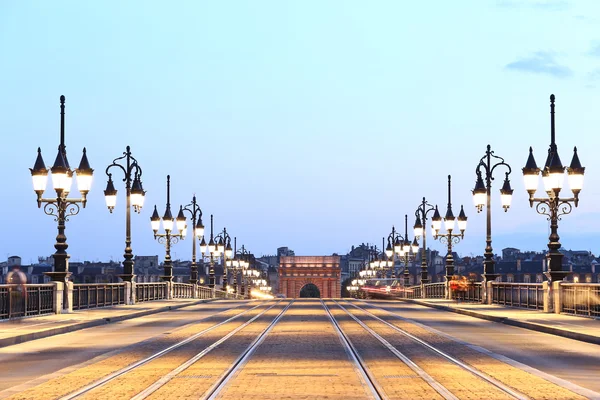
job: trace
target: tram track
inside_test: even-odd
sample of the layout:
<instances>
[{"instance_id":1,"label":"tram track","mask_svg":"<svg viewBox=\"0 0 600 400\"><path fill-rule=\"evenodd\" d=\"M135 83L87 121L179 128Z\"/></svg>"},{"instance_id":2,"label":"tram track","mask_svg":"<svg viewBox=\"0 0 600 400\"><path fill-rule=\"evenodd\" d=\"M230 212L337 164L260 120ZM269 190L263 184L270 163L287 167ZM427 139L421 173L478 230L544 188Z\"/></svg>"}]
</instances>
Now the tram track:
<instances>
[{"instance_id":1,"label":"tram track","mask_svg":"<svg viewBox=\"0 0 600 400\"><path fill-rule=\"evenodd\" d=\"M484 385L491 385L500 392L503 393L503 397L514 399L529 399L528 396L510 387L490 376L476 369L417 337L391 324L368 311L352 303L347 301L343 304L337 301L331 300L335 305L373 337L393 354L410 368L438 393L443 399L456 399L461 398L464 394L455 393L442 382L437 379L426 372L419 364L402 352L381 334L376 331L381 331L381 328L376 328L365 323L365 316L357 316L355 312L351 312L345 305L349 305L363 313L372 320L394 331L395 333L400 334L432 353L468 373L474 378L480 381Z\"/></svg>"},{"instance_id":2,"label":"tram track","mask_svg":"<svg viewBox=\"0 0 600 400\"><path fill-rule=\"evenodd\" d=\"M116 380L124 377L128 374L134 372L149 363L157 360L201 338L211 332L226 325L234 322L238 319L256 310L264 304L259 304L229 318L228 318L166 348L116 371L60 398L62 400L66 400L77 399L92 396L95 390L104 388ZM186 362L186 368L228 339L249 325L261 316L277 305L279 301L272 304L267 304L265 309L259 311L257 315L230 331L218 340L206 347ZM143 392L135 395L139 400L147 397L171 380L176 374L171 373L151 385ZM184 369L179 367L177 373Z\"/></svg>"}]
</instances>

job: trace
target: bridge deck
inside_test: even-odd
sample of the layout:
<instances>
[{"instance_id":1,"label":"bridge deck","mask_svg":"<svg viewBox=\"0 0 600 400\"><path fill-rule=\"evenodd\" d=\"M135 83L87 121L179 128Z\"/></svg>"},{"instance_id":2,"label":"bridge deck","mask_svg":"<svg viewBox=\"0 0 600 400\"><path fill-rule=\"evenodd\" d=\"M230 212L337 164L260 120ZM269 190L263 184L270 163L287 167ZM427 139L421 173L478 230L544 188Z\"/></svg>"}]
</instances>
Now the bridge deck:
<instances>
[{"instance_id":1,"label":"bridge deck","mask_svg":"<svg viewBox=\"0 0 600 400\"><path fill-rule=\"evenodd\" d=\"M596 382L600 366L600 355L595 345L400 302L325 300L311 299L208 303L42 339L0 349L0 398L23 399L192 399L367 399L371 398L452 399L499 399L522 398L567 399L600 398L600 383Z\"/></svg>"}]
</instances>

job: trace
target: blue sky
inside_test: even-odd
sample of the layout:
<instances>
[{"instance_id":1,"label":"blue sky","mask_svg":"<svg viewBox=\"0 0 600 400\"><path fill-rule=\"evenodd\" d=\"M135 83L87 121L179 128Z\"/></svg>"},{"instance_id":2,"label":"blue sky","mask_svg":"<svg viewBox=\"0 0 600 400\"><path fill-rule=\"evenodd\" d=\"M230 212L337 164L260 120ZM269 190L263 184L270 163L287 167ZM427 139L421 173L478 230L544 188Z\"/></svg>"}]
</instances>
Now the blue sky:
<instances>
[{"instance_id":1,"label":"blue sky","mask_svg":"<svg viewBox=\"0 0 600 400\"><path fill-rule=\"evenodd\" d=\"M500 175L493 190L494 250L509 246L542 250L547 242L548 222L529 207L521 173L530 145L542 165L549 145L549 94L557 95L557 142L563 163L569 163L576 144L587 174L579 208L559 223L564 247L599 251L600 160L596 157L600 119L600 4L595 1L315 1L234 1L144 2L10 1L0 4L1 83L0 124L5 149L1 164L7 173L2 204L8 228L0 247L0 258L17 253L27 262L54 252L55 222L36 207L29 171L40 145L48 167L53 161L59 139L59 95L67 97L66 142L71 165L77 165L84 145L95 174L88 207L68 222L67 233L71 260L121 260L124 246L124 186L116 181L119 197L116 211L109 215L104 203L105 167L129 145L142 166L147 207L132 217L134 254L164 254L163 247L153 240L149 219L154 204L164 211L166 174L172 175L172 203L188 203L195 192L207 219L209 214L256 254L273 254L278 246L289 246L302 255L344 253L354 244L380 241L393 225L403 226L405 212L412 217L422 195L445 211L447 174L452 174L454 212L463 204L470 220L464 241L455 248L463 255L484 253L485 216L474 209L470 192L475 181L475 167L488 144L513 167L514 206L505 215L499 205ZM189 259L192 248L189 239L173 247L175 258ZM445 247L429 239L432 248Z\"/></svg>"}]
</instances>

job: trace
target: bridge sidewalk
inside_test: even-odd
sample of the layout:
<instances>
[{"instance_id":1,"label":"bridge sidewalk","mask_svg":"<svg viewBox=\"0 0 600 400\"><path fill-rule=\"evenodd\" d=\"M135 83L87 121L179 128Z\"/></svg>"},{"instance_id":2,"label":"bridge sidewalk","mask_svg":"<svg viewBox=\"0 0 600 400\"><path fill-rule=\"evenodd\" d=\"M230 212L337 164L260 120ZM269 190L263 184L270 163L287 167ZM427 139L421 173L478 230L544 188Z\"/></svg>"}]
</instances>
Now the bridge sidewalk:
<instances>
[{"instance_id":1,"label":"bridge sidewalk","mask_svg":"<svg viewBox=\"0 0 600 400\"><path fill-rule=\"evenodd\" d=\"M51 314L20 319L0 321L0 348L24 342L106 324L140 317L152 314L181 308L213 300L183 299L173 299L171 300L161 300L138 303L134 305L122 305L110 307L80 310L65 314Z\"/></svg>"},{"instance_id":2,"label":"bridge sidewalk","mask_svg":"<svg viewBox=\"0 0 600 400\"><path fill-rule=\"evenodd\" d=\"M408 300L402 299L405 301L444 310L514 326L564 337L595 344L600 344L600 320L563 314L545 313L540 311L477 303L457 302L453 300L441 299L416 299Z\"/></svg>"}]
</instances>

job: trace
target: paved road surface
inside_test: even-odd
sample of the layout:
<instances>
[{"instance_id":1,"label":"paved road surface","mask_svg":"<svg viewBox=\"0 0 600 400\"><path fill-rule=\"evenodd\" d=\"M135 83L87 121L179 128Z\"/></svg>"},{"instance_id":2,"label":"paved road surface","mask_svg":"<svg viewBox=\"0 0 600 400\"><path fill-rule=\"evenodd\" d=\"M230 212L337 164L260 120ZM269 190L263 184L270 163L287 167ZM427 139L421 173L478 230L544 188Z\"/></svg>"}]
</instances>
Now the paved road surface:
<instances>
[{"instance_id":1,"label":"paved road surface","mask_svg":"<svg viewBox=\"0 0 600 400\"><path fill-rule=\"evenodd\" d=\"M315 299L209 303L25 343L0 349L0 398L23 399L203 399L416 399L571 399L600 398L600 385L594 381L600 371L600 352L597 346L407 303L376 301L319 300Z\"/></svg>"}]
</instances>

